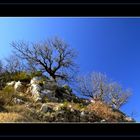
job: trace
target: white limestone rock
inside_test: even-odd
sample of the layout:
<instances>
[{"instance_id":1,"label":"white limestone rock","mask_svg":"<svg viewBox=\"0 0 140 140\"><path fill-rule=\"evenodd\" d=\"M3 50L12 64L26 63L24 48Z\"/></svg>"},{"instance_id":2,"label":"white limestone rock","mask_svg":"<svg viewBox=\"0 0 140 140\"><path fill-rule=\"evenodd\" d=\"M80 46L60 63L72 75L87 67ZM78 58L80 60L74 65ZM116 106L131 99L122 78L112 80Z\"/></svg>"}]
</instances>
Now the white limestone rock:
<instances>
[{"instance_id":1,"label":"white limestone rock","mask_svg":"<svg viewBox=\"0 0 140 140\"><path fill-rule=\"evenodd\" d=\"M106 122L106 120L104 119L102 120L100 121L102 122Z\"/></svg>"},{"instance_id":2,"label":"white limestone rock","mask_svg":"<svg viewBox=\"0 0 140 140\"><path fill-rule=\"evenodd\" d=\"M94 104L95 104L96 101L93 99L91 99L90 102Z\"/></svg>"},{"instance_id":3,"label":"white limestone rock","mask_svg":"<svg viewBox=\"0 0 140 140\"><path fill-rule=\"evenodd\" d=\"M41 78L42 77L35 77L31 79L30 83L31 85L34 84L38 84L40 82Z\"/></svg>"},{"instance_id":4,"label":"white limestone rock","mask_svg":"<svg viewBox=\"0 0 140 140\"><path fill-rule=\"evenodd\" d=\"M125 117L125 120L129 122L130 122L134 120L130 117Z\"/></svg>"},{"instance_id":5,"label":"white limestone rock","mask_svg":"<svg viewBox=\"0 0 140 140\"><path fill-rule=\"evenodd\" d=\"M33 98L35 102L42 101L42 99L40 95L40 93L35 93L33 96Z\"/></svg>"},{"instance_id":6,"label":"white limestone rock","mask_svg":"<svg viewBox=\"0 0 140 140\"><path fill-rule=\"evenodd\" d=\"M81 117L85 116L85 114L83 110L80 115L81 115Z\"/></svg>"},{"instance_id":7,"label":"white limestone rock","mask_svg":"<svg viewBox=\"0 0 140 140\"><path fill-rule=\"evenodd\" d=\"M36 84L32 84L31 87L31 93L33 94L40 93L42 88L40 88L42 87Z\"/></svg>"},{"instance_id":8,"label":"white limestone rock","mask_svg":"<svg viewBox=\"0 0 140 140\"><path fill-rule=\"evenodd\" d=\"M13 98L14 103L17 104L23 104L25 102L21 99L15 98Z\"/></svg>"},{"instance_id":9,"label":"white limestone rock","mask_svg":"<svg viewBox=\"0 0 140 140\"><path fill-rule=\"evenodd\" d=\"M14 86L15 85L15 81L10 81L12 82L9 82L5 85L10 86Z\"/></svg>"},{"instance_id":10,"label":"white limestone rock","mask_svg":"<svg viewBox=\"0 0 140 140\"><path fill-rule=\"evenodd\" d=\"M70 108L72 108L72 105L67 106Z\"/></svg>"},{"instance_id":11,"label":"white limestone rock","mask_svg":"<svg viewBox=\"0 0 140 140\"><path fill-rule=\"evenodd\" d=\"M42 78L38 77L34 77L31 81L27 90L26 93L31 93L35 102L40 101L42 100L41 93L42 88L39 84L39 80Z\"/></svg>"},{"instance_id":12,"label":"white limestone rock","mask_svg":"<svg viewBox=\"0 0 140 140\"><path fill-rule=\"evenodd\" d=\"M48 108L48 106L45 102L44 105L43 103L40 109L41 112L46 113L50 111L51 110L49 106Z\"/></svg>"},{"instance_id":13,"label":"white limestone rock","mask_svg":"<svg viewBox=\"0 0 140 140\"><path fill-rule=\"evenodd\" d=\"M55 92L57 85L55 81L53 80L48 80L44 81L42 86L39 85L40 81L42 78L40 77L35 77L31 79L29 86L26 92L27 93L31 93L33 96L36 102L37 101L43 99L45 97L46 97L51 100L54 101L58 100L55 98Z\"/></svg>"},{"instance_id":14,"label":"white limestone rock","mask_svg":"<svg viewBox=\"0 0 140 140\"><path fill-rule=\"evenodd\" d=\"M22 89L22 83L19 81L15 83L14 88L16 91L21 91Z\"/></svg>"}]
</instances>

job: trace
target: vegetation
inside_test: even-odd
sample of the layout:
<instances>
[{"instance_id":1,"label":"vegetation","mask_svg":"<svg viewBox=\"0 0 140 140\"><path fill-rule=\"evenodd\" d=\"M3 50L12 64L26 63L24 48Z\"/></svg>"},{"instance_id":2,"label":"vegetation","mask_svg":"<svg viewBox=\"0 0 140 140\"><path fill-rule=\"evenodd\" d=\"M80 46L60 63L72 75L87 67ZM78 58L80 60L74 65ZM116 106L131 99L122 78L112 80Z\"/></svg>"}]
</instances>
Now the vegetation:
<instances>
[{"instance_id":1,"label":"vegetation","mask_svg":"<svg viewBox=\"0 0 140 140\"><path fill-rule=\"evenodd\" d=\"M6 86L1 92L0 90L0 105L7 105L11 103L12 102L12 98L14 95L14 88L10 86Z\"/></svg>"},{"instance_id":2,"label":"vegetation","mask_svg":"<svg viewBox=\"0 0 140 140\"><path fill-rule=\"evenodd\" d=\"M58 121L77 121L75 122L84 121L89 121L93 122L105 120L108 122L111 121L125 121L125 114L119 112L119 108L127 102L131 94L131 91L127 89L123 89L121 85L116 82L112 81L104 74L98 72L83 76L78 76L77 69L77 65L75 64L76 52L68 46L69 45L62 40L58 38L54 38L40 43L14 42L11 45L14 51L14 54L10 55L4 62L0 61L0 121L3 122L25 122L32 121L36 122L45 121L49 122ZM57 87L54 89L43 91L47 94L52 93L54 95L52 100L49 96L45 96L42 101L33 101L33 95L37 91L37 97L40 90L46 86L44 84L46 81L55 82L55 84L50 83L49 87ZM21 90L17 91L14 85L7 85L7 83L12 81L17 82L21 81L22 85ZM70 86L70 82L75 86L79 94L84 95L84 99L74 95L75 90ZM30 80L35 77L40 77L40 80L33 86L31 86ZM32 95L31 92L31 88L36 87ZM62 82L69 83L64 85L60 84ZM89 100L92 99L94 103ZM59 99L56 101L55 99Z\"/></svg>"},{"instance_id":3,"label":"vegetation","mask_svg":"<svg viewBox=\"0 0 140 140\"><path fill-rule=\"evenodd\" d=\"M63 41L61 39L55 38L54 39L48 40L42 43L34 43L30 44L25 42L14 42L13 41L12 46L15 50L15 53L18 58L20 58L24 60L28 63L31 68L38 70L38 69L42 71L43 73L45 72L50 75L49 76L55 80L58 78L64 80L70 80L71 76L70 75L70 70L71 72L74 70L75 64L73 59L75 58L76 54L74 50L70 49L68 45Z\"/></svg>"},{"instance_id":4,"label":"vegetation","mask_svg":"<svg viewBox=\"0 0 140 140\"><path fill-rule=\"evenodd\" d=\"M88 75L82 76L77 78L78 84L78 88L81 94L88 97L92 98L96 100L100 100L115 108L119 109L122 105L126 103L128 99L131 94L131 91L127 89L125 91L121 86L121 85L116 82L113 81L113 82L105 75L101 73L95 72Z\"/></svg>"}]
</instances>

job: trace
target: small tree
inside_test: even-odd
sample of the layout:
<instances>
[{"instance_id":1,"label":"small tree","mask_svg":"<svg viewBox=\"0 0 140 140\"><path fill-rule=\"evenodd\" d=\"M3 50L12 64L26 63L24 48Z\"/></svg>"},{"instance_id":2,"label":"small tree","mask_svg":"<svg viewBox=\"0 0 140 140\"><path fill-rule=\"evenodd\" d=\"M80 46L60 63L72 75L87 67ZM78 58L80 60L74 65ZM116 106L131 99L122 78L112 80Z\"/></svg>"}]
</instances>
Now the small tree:
<instances>
[{"instance_id":1,"label":"small tree","mask_svg":"<svg viewBox=\"0 0 140 140\"><path fill-rule=\"evenodd\" d=\"M17 58L14 54L12 55L11 55L5 59L6 63L6 67L5 65L7 71L12 74L13 73L19 73L24 70L24 66L22 62L20 61L18 57Z\"/></svg>"},{"instance_id":2,"label":"small tree","mask_svg":"<svg viewBox=\"0 0 140 140\"><path fill-rule=\"evenodd\" d=\"M69 47L65 42L60 39L56 38L50 40L48 40L41 43L30 43L32 44L25 42L14 42L11 44L15 51L16 57L17 55L19 59L20 58L26 61L30 68L32 68L46 73L52 78L55 80L60 79L64 80L69 81L73 74L76 67L75 66L74 59L76 56L76 54L74 50L69 48Z\"/></svg>"},{"instance_id":3,"label":"small tree","mask_svg":"<svg viewBox=\"0 0 140 140\"><path fill-rule=\"evenodd\" d=\"M122 105L126 103L128 99L131 94L131 90L129 89L123 90L123 88L118 83L114 82L109 84L108 85L108 89L109 87L108 93L109 95L108 96L110 100L110 103L109 104L115 108L119 109Z\"/></svg>"},{"instance_id":4,"label":"small tree","mask_svg":"<svg viewBox=\"0 0 140 140\"><path fill-rule=\"evenodd\" d=\"M90 74L78 77L77 80L78 84L78 88L81 94L84 96L92 98L101 98L99 99L103 98L103 97L105 93L105 91L106 93L108 89L107 88L107 80L106 76L100 73L93 73L91 74Z\"/></svg>"},{"instance_id":5,"label":"small tree","mask_svg":"<svg viewBox=\"0 0 140 140\"><path fill-rule=\"evenodd\" d=\"M123 90L123 89L119 84L115 82L111 82L111 80L107 78L107 76L103 74L95 72L88 75L84 76L82 76L77 78L78 85L78 89L81 94L81 95L92 98L100 100L115 108L119 109L121 106L127 102L128 98L131 94L130 90Z\"/></svg>"}]
</instances>

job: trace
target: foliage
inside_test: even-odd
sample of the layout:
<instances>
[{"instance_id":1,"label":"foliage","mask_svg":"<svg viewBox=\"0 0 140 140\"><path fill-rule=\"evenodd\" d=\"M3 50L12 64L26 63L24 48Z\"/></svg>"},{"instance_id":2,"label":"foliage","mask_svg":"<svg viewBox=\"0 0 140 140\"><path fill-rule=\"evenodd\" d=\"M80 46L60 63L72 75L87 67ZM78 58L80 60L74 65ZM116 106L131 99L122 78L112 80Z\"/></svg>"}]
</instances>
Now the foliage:
<instances>
[{"instance_id":1,"label":"foliage","mask_svg":"<svg viewBox=\"0 0 140 140\"><path fill-rule=\"evenodd\" d=\"M68 90L71 94L72 93L72 89L67 85L65 85L63 86L64 90Z\"/></svg>"},{"instance_id":2,"label":"foliage","mask_svg":"<svg viewBox=\"0 0 140 140\"><path fill-rule=\"evenodd\" d=\"M30 75L23 71L20 72L11 74L11 80L14 81L22 81L20 82L24 81L22 82L26 81L24 82L29 81L30 81L31 77L30 79Z\"/></svg>"},{"instance_id":3,"label":"foliage","mask_svg":"<svg viewBox=\"0 0 140 140\"><path fill-rule=\"evenodd\" d=\"M31 72L30 76L31 78L35 77L39 77L42 76L42 72L40 71L34 71L36 72Z\"/></svg>"},{"instance_id":4,"label":"foliage","mask_svg":"<svg viewBox=\"0 0 140 140\"><path fill-rule=\"evenodd\" d=\"M113 108L104 103L100 101L97 101L93 104L91 104L86 107L86 110L91 111L95 112L93 113L95 114L99 117L109 122L122 122L124 118L124 114L118 110L111 109Z\"/></svg>"},{"instance_id":5,"label":"foliage","mask_svg":"<svg viewBox=\"0 0 140 140\"><path fill-rule=\"evenodd\" d=\"M0 91L0 105L6 105L11 103L12 99L12 97L13 97L15 93L14 88L10 86L6 86L3 90Z\"/></svg>"},{"instance_id":6,"label":"foliage","mask_svg":"<svg viewBox=\"0 0 140 140\"><path fill-rule=\"evenodd\" d=\"M1 90L5 87L7 82L11 81L11 77L10 79L11 76L9 72L5 71L5 72L0 73L0 90Z\"/></svg>"}]
</instances>

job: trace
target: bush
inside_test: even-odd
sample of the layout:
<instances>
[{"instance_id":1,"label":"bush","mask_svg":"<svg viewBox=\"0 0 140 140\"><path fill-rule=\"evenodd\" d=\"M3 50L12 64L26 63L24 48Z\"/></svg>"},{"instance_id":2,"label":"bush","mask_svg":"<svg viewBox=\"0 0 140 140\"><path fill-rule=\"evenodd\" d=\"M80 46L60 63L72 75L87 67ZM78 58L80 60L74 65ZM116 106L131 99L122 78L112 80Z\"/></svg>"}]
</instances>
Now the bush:
<instances>
[{"instance_id":1,"label":"bush","mask_svg":"<svg viewBox=\"0 0 140 140\"><path fill-rule=\"evenodd\" d=\"M2 90L0 92L0 105L6 105L11 103L12 99L13 95L14 97L15 92L13 87L11 86L7 86Z\"/></svg>"},{"instance_id":2,"label":"bush","mask_svg":"<svg viewBox=\"0 0 140 140\"><path fill-rule=\"evenodd\" d=\"M103 119L104 119L109 122L114 122L123 121L123 116L125 115L118 110L119 111L113 111L113 108L108 106L108 105L100 101L96 101L93 105L92 103L87 106L86 110L89 111L94 112L94 114Z\"/></svg>"},{"instance_id":3,"label":"bush","mask_svg":"<svg viewBox=\"0 0 140 140\"><path fill-rule=\"evenodd\" d=\"M26 72L20 72L18 73L12 74L11 78L13 82L14 81L17 81L26 82L30 81L31 78L30 77Z\"/></svg>"},{"instance_id":4,"label":"bush","mask_svg":"<svg viewBox=\"0 0 140 140\"><path fill-rule=\"evenodd\" d=\"M7 122L33 122L31 121L36 122L36 120L35 120L30 116L25 115L13 112L9 112L7 113L0 113L0 122L4 123Z\"/></svg>"},{"instance_id":5,"label":"bush","mask_svg":"<svg viewBox=\"0 0 140 140\"><path fill-rule=\"evenodd\" d=\"M64 90L68 90L71 94L72 90L68 85L64 85L63 88Z\"/></svg>"},{"instance_id":6,"label":"bush","mask_svg":"<svg viewBox=\"0 0 140 140\"><path fill-rule=\"evenodd\" d=\"M0 90L1 90L5 87L7 82L11 81L11 76L9 72L4 72L0 74Z\"/></svg>"},{"instance_id":7,"label":"bush","mask_svg":"<svg viewBox=\"0 0 140 140\"><path fill-rule=\"evenodd\" d=\"M42 76L42 72L41 71L37 71L35 72L31 72L30 76L31 78L35 77L39 77Z\"/></svg>"}]
</instances>

